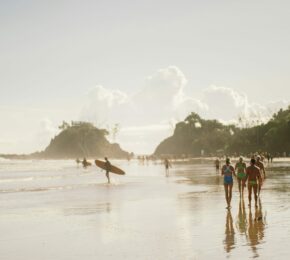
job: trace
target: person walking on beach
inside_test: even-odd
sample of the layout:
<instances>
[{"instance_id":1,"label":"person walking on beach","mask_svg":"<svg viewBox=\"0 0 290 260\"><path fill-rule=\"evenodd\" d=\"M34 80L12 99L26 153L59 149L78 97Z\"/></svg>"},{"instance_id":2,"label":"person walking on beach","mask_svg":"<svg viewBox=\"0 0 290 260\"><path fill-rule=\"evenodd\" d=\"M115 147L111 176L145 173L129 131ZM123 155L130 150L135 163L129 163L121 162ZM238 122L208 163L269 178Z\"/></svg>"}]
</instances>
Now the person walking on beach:
<instances>
[{"instance_id":1,"label":"person walking on beach","mask_svg":"<svg viewBox=\"0 0 290 260\"><path fill-rule=\"evenodd\" d=\"M259 183L258 191L258 195L260 195L261 188L263 183L266 178L266 174L263 162L261 161L261 157L258 155L256 159L256 163L255 165L260 169L261 179L261 183Z\"/></svg>"},{"instance_id":2,"label":"person walking on beach","mask_svg":"<svg viewBox=\"0 0 290 260\"><path fill-rule=\"evenodd\" d=\"M250 166L249 165L246 169L246 182L248 182L248 192L249 206L251 206L252 192L253 190L255 202L255 207L257 207L257 202L258 194L257 196L258 189L261 184L261 178L260 169L256 166L255 165L256 162L255 159L251 159Z\"/></svg>"},{"instance_id":3,"label":"person walking on beach","mask_svg":"<svg viewBox=\"0 0 290 260\"><path fill-rule=\"evenodd\" d=\"M110 178L109 173L111 169L111 164L107 157L103 158L105 159L105 164L106 176L108 180L108 184L110 184Z\"/></svg>"},{"instance_id":4,"label":"person walking on beach","mask_svg":"<svg viewBox=\"0 0 290 260\"><path fill-rule=\"evenodd\" d=\"M220 169L220 162L218 158L216 158L215 162L214 162L216 170L217 174Z\"/></svg>"},{"instance_id":5,"label":"person walking on beach","mask_svg":"<svg viewBox=\"0 0 290 260\"><path fill-rule=\"evenodd\" d=\"M233 167L230 163L230 159L228 157L226 160L226 164L224 165L223 166L221 170L221 174L224 178L224 182L225 196L227 204L227 209L230 209L231 207L232 192L233 182L233 175L236 176L235 171L235 170Z\"/></svg>"},{"instance_id":6,"label":"person walking on beach","mask_svg":"<svg viewBox=\"0 0 290 260\"><path fill-rule=\"evenodd\" d=\"M238 162L237 162L235 166L235 170L237 170L237 175L238 185L239 189L240 197L243 196L245 184L246 170L246 165L243 161L243 159L244 158L240 157Z\"/></svg>"},{"instance_id":7,"label":"person walking on beach","mask_svg":"<svg viewBox=\"0 0 290 260\"><path fill-rule=\"evenodd\" d=\"M169 167L171 167L171 164L169 160L167 159L169 158L165 158L164 163L166 173L166 177L170 176L169 175Z\"/></svg>"}]
</instances>

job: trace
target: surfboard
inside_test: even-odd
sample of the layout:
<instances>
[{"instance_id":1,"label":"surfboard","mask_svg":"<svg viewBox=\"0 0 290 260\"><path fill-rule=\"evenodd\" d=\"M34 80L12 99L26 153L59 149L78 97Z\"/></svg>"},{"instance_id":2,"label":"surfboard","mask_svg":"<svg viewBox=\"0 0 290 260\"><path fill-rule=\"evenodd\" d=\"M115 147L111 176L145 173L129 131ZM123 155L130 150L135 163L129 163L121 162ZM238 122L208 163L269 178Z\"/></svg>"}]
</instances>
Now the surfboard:
<instances>
[{"instance_id":1,"label":"surfboard","mask_svg":"<svg viewBox=\"0 0 290 260\"><path fill-rule=\"evenodd\" d=\"M110 172L120 175L125 175L125 172L121 169L113 165L111 165L111 167ZM102 169L106 170L105 163L104 161L99 160L95 160L95 162L96 166L100 167Z\"/></svg>"}]
</instances>

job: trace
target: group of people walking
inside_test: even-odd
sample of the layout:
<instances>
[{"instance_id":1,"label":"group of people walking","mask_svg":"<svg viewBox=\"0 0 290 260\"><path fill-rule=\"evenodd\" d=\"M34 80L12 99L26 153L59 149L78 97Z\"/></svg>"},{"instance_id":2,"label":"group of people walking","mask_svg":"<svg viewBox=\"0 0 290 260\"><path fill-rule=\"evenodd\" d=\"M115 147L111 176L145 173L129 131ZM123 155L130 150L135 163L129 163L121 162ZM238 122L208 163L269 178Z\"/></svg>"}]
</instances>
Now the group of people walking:
<instances>
[{"instance_id":1,"label":"group of people walking","mask_svg":"<svg viewBox=\"0 0 290 260\"><path fill-rule=\"evenodd\" d=\"M241 156L238 162L233 166L232 166L229 158L226 159L226 163L222 166L221 170L221 174L224 178L224 182L225 196L227 204L227 208L230 209L231 207L232 192L233 184L233 175L237 178L240 196L243 197L244 193L244 189L247 185L248 189L249 206L251 206L252 198L252 194L254 195L255 207L257 207L258 196L260 195L261 188L263 183L266 178L266 174L265 169L260 156L255 157L251 158L249 167L248 167Z\"/></svg>"}]
</instances>

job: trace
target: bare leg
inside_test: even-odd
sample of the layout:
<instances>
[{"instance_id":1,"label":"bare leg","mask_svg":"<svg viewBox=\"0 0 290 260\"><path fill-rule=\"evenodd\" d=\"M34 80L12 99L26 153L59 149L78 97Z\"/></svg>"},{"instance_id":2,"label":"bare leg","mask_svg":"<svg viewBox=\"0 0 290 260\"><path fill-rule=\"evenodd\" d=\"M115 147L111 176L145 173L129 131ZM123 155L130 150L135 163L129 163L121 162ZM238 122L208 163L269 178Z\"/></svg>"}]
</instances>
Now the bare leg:
<instances>
[{"instance_id":1,"label":"bare leg","mask_svg":"<svg viewBox=\"0 0 290 260\"><path fill-rule=\"evenodd\" d=\"M228 193L228 206L231 207L232 192L232 190L233 184L229 184L231 185L228 185L229 190Z\"/></svg>"},{"instance_id":2,"label":"bare leg","mask_svg":"<svg viewBox=\"0 0 290 260\"><path fill-rule=\"evenodd\" d=\"M110 184L110 179L109 172L106 172L106 176L108 180L108 184Z\"/></svg>"},{"instance_id":3,"label":"bare leg","mask_svg":"<svg viewBox=\"0 0 290 260\"><path fill-rule=\"evenodd\" d=\"M255 202L255 207L257 207L257 197L258 199L257 193L258 189L258 185L254 185L253 187Z\"/></svg>"},{"instance_id":4,"label":"bare leg","mask_svg":"<svg viewBox=\"0 0 290 260\"><path fill-rule=\"evenodd\" d=\"M227 207L229 207L228 193L228 186L230 185L224 184L225 194L226 201L227 203Z\"/></svg>"},{"instance_id":5,"label":"bare leg","mask_svg":"<svg viewBox=\"0 0 290 260\"><path fill-rule=\"evenodd\" d=\"M241 198L241 179L238 178L238 185L240 196ZM242 187L242 189L243 189L243 188Z\"/></svg>"},{"instance_id":6,"label":"bare leg","mask_svg":"<svg viewBox=\"0 0 290 260\"><path fill-rule=\"evenodd\" d=\"M242 191L242 197L244 193L245 181L243 180L241 180L241 185L242 189L241 187Z\"/></svg>"}]
</instances>

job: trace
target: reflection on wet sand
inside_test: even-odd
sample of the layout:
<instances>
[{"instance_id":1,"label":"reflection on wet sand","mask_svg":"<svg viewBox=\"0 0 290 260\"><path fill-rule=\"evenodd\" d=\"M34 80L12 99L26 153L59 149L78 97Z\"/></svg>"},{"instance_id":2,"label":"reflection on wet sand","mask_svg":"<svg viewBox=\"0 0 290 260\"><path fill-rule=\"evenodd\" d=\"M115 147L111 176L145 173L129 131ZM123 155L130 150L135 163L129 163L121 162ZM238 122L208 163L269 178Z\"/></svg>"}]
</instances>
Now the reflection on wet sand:
<instances>
[{"instance_id":1,"label":"reflection on wet sand","mask_svg":"<svg viewBox=\"0 0 290 260\"><path fill-rule=\"evenodd\" d=\"M253 257L259 257L258 249L257 245L259 245L264 239L265 235L265 231L266 219L263 214L262 207L261 199L259 199L259 206L255 208L254 213L250 207L247 220L247 214L245 206L245 202L242 198L239 202L239 206L236 223L236 228L239 232L241 236L245 236L248 242L247 244L251 249L253 253ZM225 234L224 244L225 251L228 253L235 248L235 233L231 211L229 210L226 215Z\"/></svg>"},{"instance_id":2,"label":"reflection on wet sand","mask_svg":"<svg viewBox=\"0 0 290 260\"><path fill-rule=\"evenodd\" d=\"M246 234L247 224L247 219L245 207L245 203L243 197L241 200L240 198L239 205L238 215L237 219L236 226L240 233L241 234Z\"/></svg>"},{"instance_id":3,"label":"reflection on wet sand","mask_svg":"<svg viewBox=\"0 0 290 260\"><path fill-rule=\"evenodd\" d=\"M249 209L248 226L248 235L247 237L249 245L253 251L254 257L258 257L259 256L258 249L257 245L261 243L265 235L264 233L265 229L265 218L263 218L262 207L261 201L259 198L259 207L256 207L253 215L251 208Z\"/></svg>"},{"instance_id":4,"label":"reflection on wet sand","mask_svg":"<svg viewBox=\"0 0 290 260\"><path fill-rule=\"evenodd\" d=\"M228 254L234 247L235 243L235 234L231 212L229 209L227 212L226 218L225 233L225 238L224 242L225 246L225 250Z\"/></svg>"}]
</instances>

